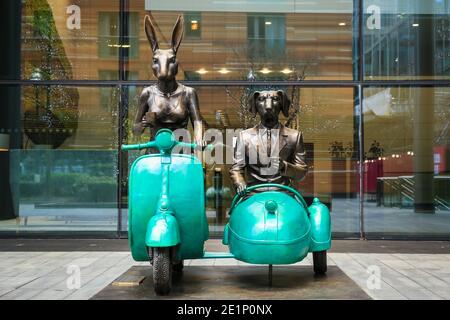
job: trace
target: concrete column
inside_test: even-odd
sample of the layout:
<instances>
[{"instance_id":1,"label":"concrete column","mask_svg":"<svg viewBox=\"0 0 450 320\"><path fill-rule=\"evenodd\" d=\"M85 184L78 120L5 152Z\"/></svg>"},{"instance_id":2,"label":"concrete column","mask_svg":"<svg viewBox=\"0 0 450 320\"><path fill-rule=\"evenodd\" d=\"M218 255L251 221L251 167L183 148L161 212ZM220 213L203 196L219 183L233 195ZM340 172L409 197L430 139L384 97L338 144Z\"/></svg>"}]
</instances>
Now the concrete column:
<instances>
[{"instance_id":1,"label":"concrete column","mask_svg":"<svg viewBox=\"0 0 450 320\"><path fill-rule=\"evenodd\" d=\"M434 213L434 154L433 150L434 144L434 88L417 88L416 101L414 108L414 129L413 138L414 166L414 180L415 184L414 203L415 212L428 213Z\"/></svg>"},{"instance_id":2,"label":"concrete column","mask_svg":"<svg viewBox=\"0 0 450 320\"><path fill-rule=\"evenodd\" d=\"M413 150L414 154L414 180L415 184L414 205L415 212L428 213L434 213L434 154L433 150L434 144L434 88L417 88L415 97L414 116ZM414 22L419 24L417 31L417 46L416 50L417 58L417 75L426 78L432 78L434 75L434 65L435 61L434 56L434 22L433 15L422 15L420 20ZM421 1L420 13L433 12L433 1Z\"/></svg>"},{"instance_id":3,"label":"concrete column","mask_svg":"<svg viewBox=\"0 0 450 320\"><path fill-rule=\"evenodd\" d=\"M11 178L19 169L19 164L11 160L11 149L21 149L21 132L20 117L21 113L20 102L20 86L0 86L0 97L1 101L0 116L0 134L3 134L3 142L8 141L7 145L1 147L5 150L0 152L0 220L12 219L18 216L18 197L13 197L18 188L19 186L11 183ZM21 1L0 1L0 31L0 42L2 45L0 52L0 59L3 63L0 64L0 79L20 79L21 35Z\"/></svg>"}]
</instances>

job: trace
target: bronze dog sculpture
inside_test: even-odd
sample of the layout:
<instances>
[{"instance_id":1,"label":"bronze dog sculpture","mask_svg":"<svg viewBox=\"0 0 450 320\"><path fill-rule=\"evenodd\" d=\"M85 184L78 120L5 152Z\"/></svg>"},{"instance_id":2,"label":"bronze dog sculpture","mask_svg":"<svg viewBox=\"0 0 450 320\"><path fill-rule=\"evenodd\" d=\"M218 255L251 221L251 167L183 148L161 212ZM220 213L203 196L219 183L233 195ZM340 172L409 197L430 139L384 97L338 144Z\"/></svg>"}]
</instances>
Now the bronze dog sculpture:
<instances>
[{"instance_id":1,"label":"bronze dog sculpture","mask_svg":"<svg viewBox=\"0 0 450 320\"><path fill-rule=\"evenodd\" d=\"M175 24L172 34L170 49L160 49L156 35L154 22L150 16L145 15L145 31L153 53L152 67L153 73L157 79L157 84L144 88L140 96L138 108L135 118L133 129L134 135L141 135L147 126L150 128L151 136L155 137L156 133L159 129L166 128L170 129L174 131L178 129L187 129L189 119L194 129L194 141L198 144L202 144L202 119L200 115L198 99L197 94L194 88L188 87L176 81L176 76L178 72L178 61L176 56L183 37L184 30L181 16L179 16Z\"/></svg>"},{"instance_id":2,"label":"bronze dog sculpture","mask_svg":"<svg viewBox=\"0 0 450 320\"><path fill-rule=\"evenodd\" d=\"M230 171L231 178L238 193L242 193L247 186L264 183L272 183L290 185L292 179L299 180L303 179L307 172L307 166L305 162L305 154L302 133L284 126L279 120L280 111L287 117L289 113L290 101L285 93L280 91L266 91L256 92L249 98L249 109L254 115L259 114L261 120L259 124L252 128L240 132L237 141L234 156L234 162Z\"/></svg>"}]
</instances>

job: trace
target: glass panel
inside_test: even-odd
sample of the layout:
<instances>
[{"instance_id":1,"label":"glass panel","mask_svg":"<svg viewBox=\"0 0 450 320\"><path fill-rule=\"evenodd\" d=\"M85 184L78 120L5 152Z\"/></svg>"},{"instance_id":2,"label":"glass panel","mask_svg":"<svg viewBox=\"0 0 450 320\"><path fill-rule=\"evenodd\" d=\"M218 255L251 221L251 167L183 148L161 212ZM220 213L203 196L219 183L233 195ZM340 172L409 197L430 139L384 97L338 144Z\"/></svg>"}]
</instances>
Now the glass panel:
<instances>
[{"instance_id":1,"label":"glass panel","mask_svg":"<svg viewBox=\"0 0 450 320\"><path fill-rule=\"evenodd\" d=\"M400 0L396 1L386 0L364 0L364 53L365 75L367 80L398 79L450 79L450 0Z\"/></svg>"},{"instance_id":2,"label":"glass panel","mask_svg":"<svg viewBox=\"0 0 450 320\"><path fill-rule=\"evenodd\" d=\"M23 1L14 1L18 7L22 2L22 20L19 15L13 23L21 25L21 78L25 80L62 80L73 79L77 80L98 79L99 75L98 69L117 69L119 48L123 45L119 43L119 0L92 2L86 1L71 3L67 1L55 0L27 0ZM130 54L136 56L137 51L133 50ZM118 79L118 71L113 79ZM132 30L136 30L135 26Z\"/></svg>"},{"instance_id":3,"label":"glass panel","mask_svg":"<svg viewBox=\"0 0 450 320\"><path fill-rule=\"evenodd\" d=\"M5 102L0 123L0 156L2 163L0 167L1 196L0 231L28 232L33 231L117 231L117 145L118 137L117 132L118 88L111 88L107 108L101 105L101 88L89 87L47 86L0 86L1 100Z\"/></svg>"},{"instance_id":4,"label":"glass panel","mask_svg":"<svg viewBox=\"0 0 450 320\"><path fill-rule=\"evenodd\" d=\"M282 89L288 91L288 97L293 101L289 118L280 117L282 123L303 132L307 163L310 168L307 176L303 181L293 184L305 197L310 203L315 195L331 208L334 232L357 233L359 229L357 171L357 151L353 146L358 146L357 135L355 130L354 97L353 89L323 88L309 88L287 87ZM221 232L228 218L228 211L235 192L229 174L232 161L227 161L232 155L233 138L236 134L235 130L253 127L259 120L247 111L247 101L254 89L249 87L197 87L200 106L200 111L209 129L217 129L222 134L223 143L229 147L222 151L221 163L206 163L206 180L207 212L212 233ZM143 88L130 87L128 118L125 122L124 131L128 133L124 143L143 143L150 139L148 130L141 136L134 136L132 131L139 95ZM123 152L124 161L129 167L138 156L145 152ZM124 182L123 203L127 204L126 183L129 168L123 168ZM123 230L126 230L126 218L124 213Z\"/></svg>"},{"instance_id":5,"label":"glass panel","mask_svg":"<svg viewBox=\"0 0 450 320\"><path fill-rule=\"evenodd\" d=\"M222 2L218 5L215 1L205 0L192 2L159 0L154 1L132 0L130 4L130 11L139 14L139 21L143 23L145 10L150 10L155 20L156 33L162 49L169 47L174 24L179 13L184 16L185 37L178 54L179 64L178 78L190 80L243 80L247 79L266 80L270 79L285 80L353 79L352 63L353 45L352 17L353 0L345 0L337 2L328 0L310 1L291 0L282 2L256 1ZM139 31L141 59L130 59L129 70L138 71L140 80L154 79L150 66L152 52L142 26Z\"/></svg>"},{"instance_id":6,"label":"glass panel","mask_svg":"<svg viewBox=\"0 0 450 320\"><path fill-rule=\"evenodd\" d=\"M365 199L364 210L366 229L369 233L418 235L429 235L448 234L450 230L450 97L450 88L367 88L364 92L365 99L364 106L365 179L364 192Z\"/></svg>"}]
</instances>

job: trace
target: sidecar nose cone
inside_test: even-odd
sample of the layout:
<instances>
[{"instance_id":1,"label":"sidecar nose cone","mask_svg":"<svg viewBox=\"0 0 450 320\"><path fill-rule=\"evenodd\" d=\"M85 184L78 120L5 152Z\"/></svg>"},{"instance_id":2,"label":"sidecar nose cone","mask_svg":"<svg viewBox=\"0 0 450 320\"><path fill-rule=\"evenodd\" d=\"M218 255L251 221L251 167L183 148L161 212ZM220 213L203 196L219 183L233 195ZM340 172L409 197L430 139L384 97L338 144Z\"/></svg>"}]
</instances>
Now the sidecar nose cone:
<instances>
[{"instance_id":1,"label":"sidecar nose cone","mask_svg":"<svg viewBox=\"0 0 450 320\"><path fill-rule=\"evenodd\" d=\"M278 205L275 201L271 200L269 200L265 202L265 206L266 210L270 213L275 213L276 209L277 211Z\"/></svg>"}]
</instances>

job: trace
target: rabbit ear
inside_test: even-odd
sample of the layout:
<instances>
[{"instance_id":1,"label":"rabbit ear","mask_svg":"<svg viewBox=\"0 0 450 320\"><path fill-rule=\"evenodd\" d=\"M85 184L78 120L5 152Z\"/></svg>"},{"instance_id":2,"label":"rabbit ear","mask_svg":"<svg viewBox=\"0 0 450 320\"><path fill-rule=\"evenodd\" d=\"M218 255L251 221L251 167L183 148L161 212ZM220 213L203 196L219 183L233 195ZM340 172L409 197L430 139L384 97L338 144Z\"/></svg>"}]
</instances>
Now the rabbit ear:
<instances>
[{"instance_id":1,"label":"rabbit ear","mask_svg":"<svg viewBox=\"0 0 450 320\"><path fill-rule=\"evenodd\" d=\"M184 23L183 19L181 15L179 15L175 24L172 34L172 40L171 42L172 48L175 53L176 54L181 43L183 37L184 31Z\"/></svg>"},{"instance_id":2,"label":"rabbit ear","mask_svg":"<svg viewBox=\"0 0 450 320\"><path fill-rule=\"evenodd\" d=\"M150 44L153 52L154 52L159 49L158 41L157 39L153 21L151 17L152 16L146 15L144 21L144 26L147 37Z\"/></svg>"},{"instance_id":3,"label":"rabbit ear","mask_svg":"<svg viewBox=\"0 0 450 320\"><path fill-rule=\"evenodd\" d=\"M260 92L256 91L249 97L248 102L248 108L247 110L253 114L256 115L256 106L255 104L256 100L260 94Z\"/></svg>"},{"instance_id":4,"label":"rabbit ear","mask_svg":"<svg viewBox=\"0 0 450 320\"><path fill-rule=\"evenodd\" d=\"M280 90L277 91L278 96L280 96L282 101L282 112L285 117L289 117L289 111L291 103L287 95L284 91Z\"/></svg>"}]
</instances>

